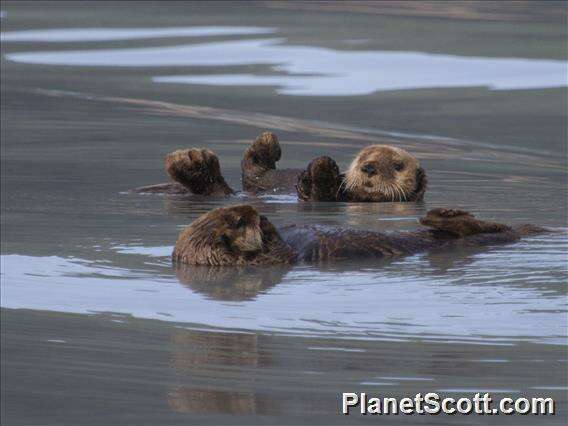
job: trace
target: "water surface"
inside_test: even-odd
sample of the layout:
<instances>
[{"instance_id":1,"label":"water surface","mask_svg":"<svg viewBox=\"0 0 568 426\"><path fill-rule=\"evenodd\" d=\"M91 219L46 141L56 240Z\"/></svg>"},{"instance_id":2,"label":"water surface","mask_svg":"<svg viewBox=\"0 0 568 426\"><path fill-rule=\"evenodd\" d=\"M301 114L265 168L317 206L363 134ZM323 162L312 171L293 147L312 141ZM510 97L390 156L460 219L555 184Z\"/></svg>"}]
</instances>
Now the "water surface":
<instances>
[{"instance_id":1,"label":"water surface","mask_svg":"<svg viewBox=\"0 0 568 426\"><path fill-rule=\"evenodd\" d=\"M426 391L465 395L485 389L498 394L556 397L561 412L555 418L506 418L511 424L565 423L567 310L566 129L565 28L555 24L493 22L489 24L351 14L340 19L334 14L229 6L168 5L159 14L150 3L129 9L118 3L85 13L71 3L55 8L8 3L2 21L2 226L3 404L6 423L208 424L258 424L327 424L377 420L338 416L340 391L366 391L405 396ZM168 258L179 230L215 206L251 202L276 224L320 223L391 232L417 228L417 219L432 207L449 206L467 209L479 216L508 223L536 223L554 228L557 232L505 246L445 253L426 253L392 261L358 262L271 268L173 268ZM127 194L129 188L165 181L161 160L166 153L179 147L204 146L216 150L229 185L240 190L240 158L248 143L264 129L278 133L283 149L282 167L303 167L310 158L326 153L344 168L363 145L386 142L413 151L427 171L430 185L424 204L297 203L293 196L210 198ZM441 422L485 422L486 418L436 418ZM422 417L393 419L405 424L431 421ZM453 42L467 32L471 41L457 47Z\"/></svg>"}]
</instances>

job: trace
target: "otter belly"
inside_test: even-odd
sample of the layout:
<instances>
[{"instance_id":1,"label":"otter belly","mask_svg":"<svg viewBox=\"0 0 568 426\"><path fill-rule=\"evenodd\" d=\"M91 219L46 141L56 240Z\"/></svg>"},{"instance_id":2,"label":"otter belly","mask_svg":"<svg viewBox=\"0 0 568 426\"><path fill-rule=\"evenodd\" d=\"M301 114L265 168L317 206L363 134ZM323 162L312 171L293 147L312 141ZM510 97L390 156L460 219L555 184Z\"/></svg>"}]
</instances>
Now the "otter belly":
<instances>
[{"instance_id":1,"label":"otter belly","mask_svg":"<svg viewBox=\"0 0 568 426\"><path fill-rule=\"evenodd\" d=\"M296 261L315 262L320 261L350 259L360 259L393 257L405 254L389 235L380 233L314 225L299 226L295 225L290 225L279 230L283 240L296 252Z\"/></svg>"}]
</instances>

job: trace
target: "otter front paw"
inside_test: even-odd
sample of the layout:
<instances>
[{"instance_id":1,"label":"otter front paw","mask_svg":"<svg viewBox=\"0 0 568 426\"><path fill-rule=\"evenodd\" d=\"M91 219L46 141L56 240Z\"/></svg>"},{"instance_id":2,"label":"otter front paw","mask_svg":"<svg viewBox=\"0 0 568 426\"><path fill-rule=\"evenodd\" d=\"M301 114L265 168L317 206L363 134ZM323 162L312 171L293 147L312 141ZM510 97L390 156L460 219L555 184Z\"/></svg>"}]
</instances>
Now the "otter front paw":
<instances>
[{"instance_id":1,"label":"otter front paw","mask_svg":"<svg viewBox=\"0 0 568 426\"><path fill-rule=\"evenodd\" d=\"M474 217L471 213L462 210L454 209L437 208L429 211L426 216L420 219L421 224L428 227L462 237L485 233L500 233L512 230L509 226L497 223L479 220Z\"/></svg>"},{"instance_id":2,"label":"otter front paw","mask_svg":"<svg viewBox=\"0 0 568 426\"><path fill-rule=\"evenodd\" d=\"M266 190L259 182L259 178L267 172L276 169L276 162L280 160L281 156L281 150L277 136L269 132L262 132L247 149L244 154L241 164L242 176L242 183L244 191L255 192Z\"/></svg>"},{"instance_id":3,"label":"otter front paw","mask_svg":"<svg viewBox=\"0 0 568 426\"><path fill-rule=\"evenodd\" d=\"M326 156L322 156L311 161L307 168L298 176L298 180L296 186L298 198L304 201L337 201L342 179L339 171L339 167L334 160Z\"/></svg>"},{"instance_id":4,"label":"otter front paw","mask_svg":"<svg viewBox=\"0 0 568 426\"><path fill-rule=\"evenodd\" d=\"M276 163L281 159L281 150L277 136L275 134L268 132L262 132L255 140L247 150L245 157L248 155L253 163L268 170L276 168Z\"/></svg>"},{"instance_id":5,"label":"otter front paw","mask_svg":"<svg viewBox=\"0 0 568 426\"><path fill-rule=\"evenodd\" d=\"M262 173L276 168L276 162L280 160L281 156L281 150L277 136L275 134L268 132L262 132L247 149L244 154L243 159L241 164L243 176L257 176Z\"/></svg>"},{"instance_id":6,"label":"otter front paw","mask_svg":"<svg viewBox=\"0 0 568 426\"><path fill-rule=\"evenodd\" d=\"M434 209L428 210L427 217L443 219L444 218L454 218L460 216L467 216L474 217L472 214L464 210L444 208L438 208Z\"/></svg>"},{"instance_id":7,"label":"otter front paw","mask_svg":"<svg viewBox=\"0 0 568 426\"><path fill-rule=\"evenodd\" d=\"M165 156L165 168L166 172L172 180L181 184L194 194L203 195L226 195L234 193L226 183L221 173L219 161L215 153L208 149L203 149L193 148L191 149L177 150Z\"/></svg>"}]
</instances>

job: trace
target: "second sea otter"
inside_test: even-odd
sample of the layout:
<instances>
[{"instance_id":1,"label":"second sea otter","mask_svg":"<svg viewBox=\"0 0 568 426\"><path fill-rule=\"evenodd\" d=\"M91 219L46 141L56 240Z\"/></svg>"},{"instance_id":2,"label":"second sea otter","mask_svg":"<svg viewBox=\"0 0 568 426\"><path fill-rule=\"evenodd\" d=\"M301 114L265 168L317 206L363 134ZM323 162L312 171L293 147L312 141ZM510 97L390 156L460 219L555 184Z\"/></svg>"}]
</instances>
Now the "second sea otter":
<instances>
[{"instance_id":1,"label":"second sea otter","mask_svg":"<svg viewBox=\"0 0 568 426\"><path fill-rule=\"evenodd\" d=\"M545 229L530 225L511 227L497 223L479 220L467 212L451 209L433 209L420 220L421 224L430 228L407 232L385 233L316 225L291 225L276 229L269 220L250 205L240 205L213 210L199 217L179 234L172 256L173 261L185 264L217 266L288 264L298 262L315 262L348 259L381 258L391 258L434 249L454 250L459 247L472 247L513 242L524 236L545 232Z\"/></svg>"}]
</instances>

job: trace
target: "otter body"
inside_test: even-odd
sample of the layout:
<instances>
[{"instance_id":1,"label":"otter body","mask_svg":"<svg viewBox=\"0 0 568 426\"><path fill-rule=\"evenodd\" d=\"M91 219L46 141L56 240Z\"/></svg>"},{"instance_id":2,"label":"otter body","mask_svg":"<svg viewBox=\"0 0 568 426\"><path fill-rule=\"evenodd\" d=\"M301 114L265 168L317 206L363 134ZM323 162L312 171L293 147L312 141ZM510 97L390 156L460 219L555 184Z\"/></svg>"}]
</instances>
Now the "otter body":
<instances>
[{"instance_id":1,"label":"otter body","mask_svg":"<svg viewBox=\"0 0 568 426\"><path fill-rule=\"evenodd\" d=\"M432 228L400 233L386 233L313 225L289 225L277 230L265 216L259 215L254 207L246 205L216 209L199 217L179 235L172 257L173 261L193 265L227 266L234 265L289 264L299 262L313 262L352 259L396 257L434 249L451 249L513 242L524 236L545 232L545 229L530 225L525 225L514 228L496 223L481 221L464 211L448 209L433 209L419 222Z\"/></svg>"},{"instance_id":2,"label":"otter body","mask_svg":"<svg viewBox=\"0 0 568 426\"><path fill-rule=\"evenodd\" d=\"M346 173L342 174L334 160L328 157L318 157L311 162L305 170L297 169L276 169L276 163L281 159L281 149L277 136L272 133L264 132L245 151L241 164L243 191L254 195L265 194L297 194L300 200L309 201L394 202L419 201L423 199L427 181L424 171L414 157L402 149L384 145L372 145L362 149L354 159ZM210 196L227 196L235 193L223 178L218 158L213 152L207 149L187 149L174 151L166 156L165 161L166 174L176 183L147 186L135 189L135 192L182 194L189 193Z\"/></svg>"}]
</instances>

